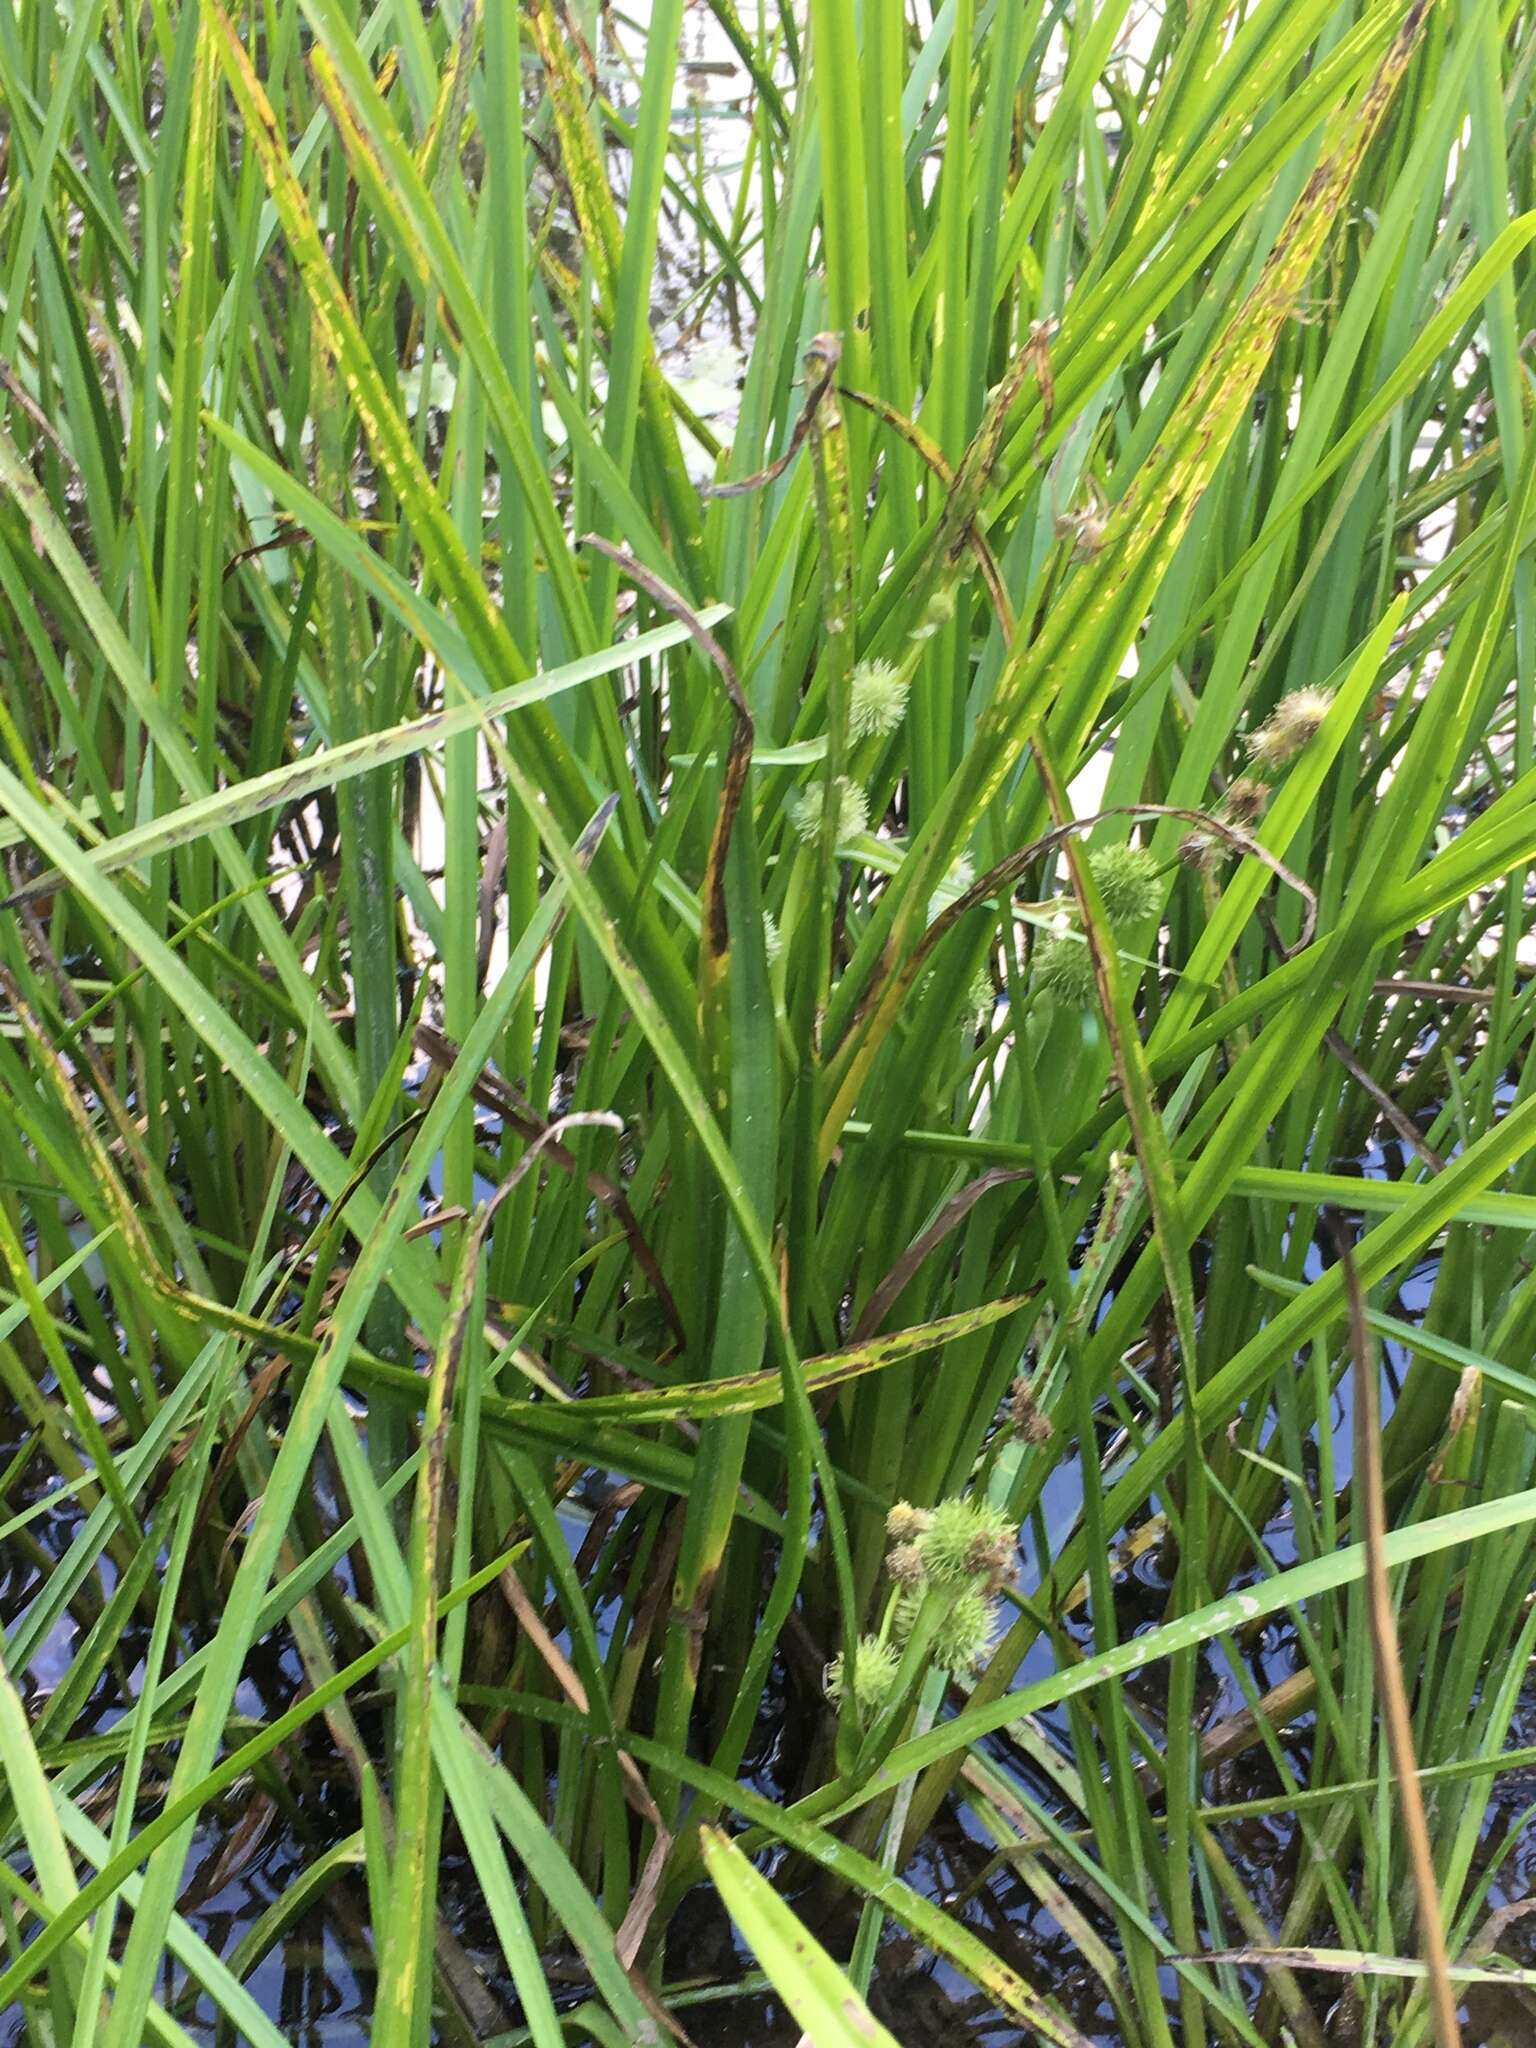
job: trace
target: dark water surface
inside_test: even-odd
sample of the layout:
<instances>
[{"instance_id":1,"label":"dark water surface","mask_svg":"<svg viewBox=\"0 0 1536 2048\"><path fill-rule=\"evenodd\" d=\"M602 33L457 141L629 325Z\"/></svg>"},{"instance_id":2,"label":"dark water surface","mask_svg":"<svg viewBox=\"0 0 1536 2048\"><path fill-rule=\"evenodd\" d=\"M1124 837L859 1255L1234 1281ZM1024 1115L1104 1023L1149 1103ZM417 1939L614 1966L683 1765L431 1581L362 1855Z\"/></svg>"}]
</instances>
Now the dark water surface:
<instances>
[{"instance_id":1,"label":"dark water surface","mask_svg":"<svg viewBox=\"0 0 1536 2048\"><path fill-rule=\"evenodd\" d=\"M317 1721L285 1755L279 1778L235 1790L199 1831L180 1908L187 1922L227 1961L316 1861L362 1826L353 1782ZM946 1810L905 1877L966 1922L1011 1968L1050 1993L1089 2039L1113 2048L1120 2038L1102 1988L1074 1941L960 1809ZM312 1906L245 1974L248 1989L296 2048L365 2048L375 1984L362 1864L341 1862ZM669 1929L664 1979L678 1992L677 2016L699 2048L796 2048L800 2031L759 1977L709 1887L687 1901ZM906 2048L1032 2048L1034 2034L994 2008L957 1972L888 1926L870 2003ZM518 2010L469 1861L450 1834L440 1878L443 1917L489 1995L478 2040L518 2040ZM1282 1921L1302 1842L1283 1814L1224 1827L1221 1838L1245 1889L1270 1926ZM1484 1828L1483 1857L1507 1850L1489 1908L1518 1909L1536 1894L1536 1833L1526 1828L1536 1771L1496 1781ZM79 1511L64 1502L42 1514L0 1560L0 1626L13 1627L80 1526ZM268 1723L303 1689L297 1653L269 1641L252 1655L237 1700L237 1713ZM71 1732L77 1738L104 1731L134 1702L147 1634L135 1620ZM856 1928L856 1907L800 1866L766 1865L829 1948L846 1955ZM1159 1624L1171 1589L1156 1545L1116 1574L1117 1624L1125 1636ZM754 1783L772 1797L785 1791L777 1766L783 1745L797 1755L804 1738L784 1685L775 1687L749 1763ZM1477 1988L1464 2006L1466 2048L1536 2039L1530 2015L1501 1990ZM1243 1643L1249 1681L1262 1694L1304 1666L1291 1621L1279 1615ZM1204 1798L1225 1803L1267 1797L1283 1789L1262 1748L1251 1748L1206 1774ZM1197 1685L1197 1715L1206 1730L1243 1710L1243 1692L1214 1645L1206 1648ZM1011 1778L1070 1827L1080 1821L1043 1772L1003 1735L990 1748ZM67 1620L26 1673L37 1713L70 1660L74 1623ZM193 2039L231 2048L235 2038L206 2002L189 2004L167 1983L161 1994ZM1153 1666L1127 1681L1130 1701L1155 1732L1163 1727L1165 1667ZM1511 1910L1497 1945L1504 1960L1536 1967L1536 1915ZM560 2004L578 2005L587 1993L577 1958L551 1950L545 1963ZM1430 1261L1404 1275L1394 1310L1411 1321L1426 1307L1435 1271ZM1055 1528L1075 1517L1077 1463L1064 1460L1045 1508ZM14 1514L50 1487L45 1459L38 1459L14 1480L3 1509ZM1282 1732L1292 1768L1306 1782L1312 1725L1304 1716ZM1075 1908L1112 1941L1112 1924L1080 1885L1057 1869ZM1397 1177L1402 1157L1374 1145L1355 1165L1366 1175ZM24 1441L16 1414L0 1407L0 1469ZM1536 1687L1510 1731L1510 1745L1536 1744ZM1065 1709L1035 1717L1035 1728L1070 1755ZM1051 1644L1038 1640L1019 1676L1023 1684L1056 1668ZM1332 1419L1341 1478L1348 1470L1349 1416L1341 1400ZM22 2014L0 2015L0 2048L17 2048L25 2033ZM1294 1554L1283 1515L1266 1534L1282 1564ZM152 1759L141 1818L148 1818L161 1781ZM1066 1625L1086 1645L1091 1625L1080 1611ZM1027 1585L1038 1576L1025 1548L1020 1576ZM1407 1366L1402 1355L1388 1358L1389 1382ZM443 2029L444 2048L464 2035Z\"/></svg>"}]
</instances>

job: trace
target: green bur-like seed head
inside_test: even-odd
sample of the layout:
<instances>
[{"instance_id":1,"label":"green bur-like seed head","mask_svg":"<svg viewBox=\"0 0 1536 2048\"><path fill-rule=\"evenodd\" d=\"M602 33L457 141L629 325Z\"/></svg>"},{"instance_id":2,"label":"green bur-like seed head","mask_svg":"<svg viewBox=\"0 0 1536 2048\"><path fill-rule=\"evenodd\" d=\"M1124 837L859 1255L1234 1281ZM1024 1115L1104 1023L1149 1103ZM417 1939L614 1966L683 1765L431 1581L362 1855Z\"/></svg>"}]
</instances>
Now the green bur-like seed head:
<instances>
[{"instance_id":1,"label":"green bur-like seed head","mask_svg":"<svg viewBox=\"0 0 1536 2048\"><path fill-rule=\"evenodd\" d=\"M1089 856L1089 864L1111 923L1117 927L1137 923L1156 911L1160 902L1159 863L1153 854L1145 848L1123 845L1099 848Z\"/></svg>"},{"instance_id":2,"label":"green bur-like seed head","mask_svg":"<svg viewBox=\"0 0 1536 2048\"><path fill-rule=\"evenodd\" d=\"M867 800L863 790L845 778L838 778L835 786L837 805L837 840L842 843L864 832L868 824ZM807 786L790 801L789 810L791 821L799 838L807 844L814 843L820 832L825 792L824 784L818 781Z\"/></svg>"},{"instance_id":3,"label":"green bur-like seed head","mask_svg":"<svg viewBox=\"0 0 1536 2048\"><path fill-rule=\"evenodd\" d=\"M992 1640L996 1617L995 1602L978 1590L968 1589L958 1595L939 1624L933 1643L934 1661L954 1673L969 1670L979 1661Z\"/></svg>"},{"instance_id":4,"label":"green bur-like seed head","mask_svg":"<svg viewBox=\"0 0 1536 2048\"><path fill-rule=\"evenodd\" d=\"M839 1654L826 1667L824 1682L827 1697L836 1705L850 1695L859 1718L865 1724L872 1722L890 1698L900 1666L900 1652L894 1644L873 1636L860 1638L855 1648L850 1685L843 1655Z\"/></svg>"},{"instance_id":5,"label":"green bur-like seed head","mask_svg":"<svg viewBox=\"0 0 1536 2048\"><path fill-rule=\"evenodd\" d=\"M915 1542L930 1581L946 1585L982 1579L992 1584L1009 1569L1017 1540L1017 1528L1002 1511L958 1496L940 1502L935 1508L931 1525Z\"/></svg>"},{"instance_id":6,"label":"green bur-like seed head","mask_svg":"<svg viewBox=\"0 0 1536 2048\"><path fill-rule=\"evenodd\" d=\"M907 705L909 687L897 669L889 662L876 659L859 663L852 671L850 683L849 732L854 739L889 735L901 724Z\"/></svg>"},{"instance_id":7,"label":"green bur-like seed head","mask_svg":"<svg viewBox=\"0 0 1536 2048\"><path fill-rule=\"evenodd\" d=\"M1075 936L1044 937L1036 944L1033 955L1033 971L1037 987L1052 994L1065 1007L1083 1009L1092 1007L1098 999L1092 961L1087 945Z\"/></svg>"}]
</instances>

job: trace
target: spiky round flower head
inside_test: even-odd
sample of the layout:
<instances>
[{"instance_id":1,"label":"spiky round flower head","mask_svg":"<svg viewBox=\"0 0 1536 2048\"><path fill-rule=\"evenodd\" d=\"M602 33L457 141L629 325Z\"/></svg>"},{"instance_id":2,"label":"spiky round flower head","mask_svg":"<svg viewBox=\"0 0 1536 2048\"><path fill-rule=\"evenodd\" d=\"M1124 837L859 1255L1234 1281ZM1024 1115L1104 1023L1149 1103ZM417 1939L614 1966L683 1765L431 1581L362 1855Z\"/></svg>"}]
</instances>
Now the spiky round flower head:
<instances>
[{"instance_id":1,"label":"spiky round flower head","mask_svg":"<svg viewBox=\"0 0 1536 2048\"><path fill-rule=\"evenodd\" d=\"M842 843L863 833L868 827L867 799L863 790L846 778L838 777L834 786L837 804L837 841ZM806 844L814 844L820 832L825 794L825 784L819 781L808 785L793 798L789 807L791 821L798 836Z\"/></svg>"},{"instance_id":2,"label":"spiky round flower head","mask_svg":"<svg viewBox=\"0 0 1536 2048\"><path fill-rule=\"evenodd\" d=\"M886 1518L886 1532L893 1542L904 1543L913 1541L931 1527L933 1518L929 1511L918 1508L903 1499L893 1505Z\"/></svg>"},{"instance_id":3,"label":"spiky round flower head","mask_svg":"<svg viewBox=\"0 0 1536 2048\"><path fill-rule=\"evenodd\" d=\"M1042 938L1037 942L1033 954L1033 971L1037 986L1055 997L1058 1002L1069 1008L1084 1009L1092 1007L1098 998L1093 966L1087 945L1076 937L1061 935Z\"/></svg>"},{"instance_id":4,"label":"spiky round flower head","mask_svg":"<svg viewBox=\"0 0 1536 2048\"><path fill-rule=\"evenodd\" d=\"M1009 1391L1008 1410L1009 1419L1017 1436L1026 1443L1038 1444L1049 1440L1052 1434L1052 1425L1038 1405L1031 1380L1026 1374L1019 1374L1012 1383Z\"/></svg>"},{"instance_id":5,"label":"spiky round flower head","mask_svg":"<svg viewBox=\"0 0 1536 2048\"><path fill-rule=\"evenodd\" d=\"M1095 490L1092 500L1086 507L1066 510L1056 515L1053 523L1056 534L1063 538L1072 537L1075 542L1074 555L1078 558L1090 558L1098 553L1103 545L1107 523L1105 509Z\"/></svg>"},{"instance_id":6,"label":"spiky round flower head","mask_svg":"<svg viewBox=\"0 0 1536 2048\"><path fill-rule=\"evenodd\" d=\"M1186 834L1179 843L1178 854L1181 863L1199 873L1210 874L1219 866L1223 851L1222 843L1213 833L1197 828Z\"/></svg>"},{"instance_id":7,"label":"spiky round flower head","mask_svg":"<svg viewBox=\"0 0 1536 2048\"><path fill-rule=\"evenodd\" d=\"M826 1666L823 1683L827 1698L837 1706L850 1696L860 1723L870 1725L890 1699L900 1666L900 1654L895 1644L874 1636L864 1636L855 1644L851 1680L842 1653Z\"/></svg>"},{"instance_id":8,"label":"spiky round flower head","mask_svg":"<svg viewBox=\"0 0 1536 2048\"><path fill-rule=\"evenodd\" d=\"M1311 686L1304 686L1280 700L1264 724L1248 737L1248 750L1255 763L1267 769L1282 766L1305 748L1317 734L1333 700L1333 691Z\"/></svg>"},{"instance_id":9,"label":"spiky round flower head","mask_svg":"<svg viewBox=\"0 0 1536 2048\"><path fill-rule=\"evenodd\" d=\"M915 641L926 641L941 631L954 617L958 595L952 585L935 590L929 600L923 620L911 633L910 638Z\"/></svg>"},{"instance_id":10,"label":"spiky round flower head","mask_svg":"<svg viewBox=\"0 0 1536 2048\"><path fill-rule=\"evenodd\" d=\"M969 1562L976 1580L988 1591L995 1591L1015 1578L1017 1559L1017 1529L1008 1528L995 1533L979 1534L972 1546Z\"/></svg>"},{"instance_id":11,"label":"spiky round flower head","mask_svg":"<svg viewBox=\"0 0 1536 2048\"><path fill-rule=\"evenodd\" d=\"M1270 800L1271 792L1266 784L1254 777L1238 776L1229 786L1223 802L1223 808L1228 821L1242 828L1256 823L1262 816Z\"/></svg>"},{"instance_id":12,"label":"spiky round flower head","mask_svg":"<svg viewBox=\"0 0 1536 2048\"><path fill-rule=\"evenodd\" d=\"M890 1621L891 1640L905 1647L915 1628L929 1590L925 1581L918 1581L899 1587L897 1600Z\"/></svg>"},{"instance_id":13,"label":"spiky round flower head","mask_svg":"<svg viewBox=\"0 0 1536 2048\"><path fill-rule=\"evenodd\" d=\"M1089 855L1089 864L1111 923L1118 927L1139 922L1157 909L1160 899L1158 860L1148 849L1129 845L1113 845L1098 849Z\"/></svg>"},{"instance_id":14,"label":"spiky round flower head","mask_svg":"<svg viewBox=\"0 0 1536 2048\"><path fill-rule=\"evenodd\" d=\"M885 660L871 659L856 664L850 679L849 732L855 740L875 736L886 737L899 727L905 714L908 697L908 684L895 666Z\"/></svg>"},{"instance_id":15,"label":"spiky round flower head","mask_svg":"<svg viewBox=\"0 0 1536 2048\"><path fill-rule=\"evenodd\" d=\"M981 1579L992 1583L1011 1567L1018 1538L1017 1528L1003 1512L985 1503L954 1495L935 1506L931 1527L916 1541L928 1579L945 1584Z\"/></svg>"},{"instance_id":16,"label":"spiky round flower head","mask_svg":"<svg viewBox=\"0 0 1536 2048\"><path fill-rule=\"evenodd\" d=\"M940 1621L933 1640L932 1651L934 1662L954 1673L969 1671L978 1663L992 1641L996 1616L995 1603L981 1591L969 1588L959 1594Z\"/></svg>"},{"instance_id":17,"label":"spiky round flower head","mask_svg":"<svg viewBox=\"0 0 1536 2048\"><path fill-rule=\"evenodd\" d=\"M777 922L771 913L765 910L762 915L766 958L770 966L776 964L783 954L783 939Z\"/></svg>"},{"instance_id":18,"label":"spiky round flower head","mask_svg":"<svg viewBox=\"0 0 1536 2048\"><path fill-rule=\"evenodd\" d=\"M892 1579L899 1585L910 1587L920 1584L926 1575L920 1544L910 1542L897 1544L887 1555L886 1567Z\"/></svg>"}]
</instances>

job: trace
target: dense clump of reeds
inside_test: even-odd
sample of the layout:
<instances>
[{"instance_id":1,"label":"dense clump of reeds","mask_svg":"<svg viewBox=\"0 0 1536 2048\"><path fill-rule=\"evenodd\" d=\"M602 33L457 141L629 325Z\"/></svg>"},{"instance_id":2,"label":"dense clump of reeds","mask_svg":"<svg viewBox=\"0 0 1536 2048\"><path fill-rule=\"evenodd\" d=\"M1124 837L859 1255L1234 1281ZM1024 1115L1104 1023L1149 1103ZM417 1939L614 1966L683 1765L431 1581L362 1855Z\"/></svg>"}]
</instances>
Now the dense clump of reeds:
<instances>
[{"instance_id":1,"label":"dense clump of reeds","mask_svg":"<svg viewBox=\"0 0 1536 2048\"><path fill-rule=\"evenodd\" d=\"M668 1922L709 1875L817 2048L882 2037L863 2004L888 1922L942 1956L1040 2041L1318 2043L1339 2000L1353 2040L1446 2041L1452 1962L1495 1978L1500 1842L1485 1827L1532 1647L1534 1202L1525 866L1536 853L1536 456L1522 339L1536 322L1532 14L1518 5L1195 0L1147 20L1124 0L810 0L809 8L654 0L643 33L586 1L102 5L0 4L0 806L9 904L0 923L0 1378L5 1406L0 2008L36 2048L183 2041L196 2013L260 2048L287 2038L249 1980L337 1887L375 1960L374 2043L654 2041L703 1994ZM902 1872L948 1801L1052 1917L1076 1960L1068 1982L1026 1976ZM255 1854L244 1813L284 1816L301 1868L260 1921L216 1953L185 1889L189 1858ZM865 1902L842 1976L742 1853ZM1384 1342L1397 1374L1386 1427L1338 1421ZM689 380L700 332L741 347L731 403ZM703 27L732 80L706 115L679 51ZM1261 1889L1241 1844L1275 1816L1290 1846ZM473 1873L478 1945L439 1886L445 1856ZM756 1763L768 1714L789 1716L773 1798ZM1138 1632L1122 1582L1140 1558L1161 1610ZM1400 1154L1392 1178L1340 1174L1378 1141ZM1356 1218L1349 1262L1317 1228L1329 1204ZM1290 1646L1282 1684L1254 1654L1266 1620Z\"/></svg>"}]
</instances>

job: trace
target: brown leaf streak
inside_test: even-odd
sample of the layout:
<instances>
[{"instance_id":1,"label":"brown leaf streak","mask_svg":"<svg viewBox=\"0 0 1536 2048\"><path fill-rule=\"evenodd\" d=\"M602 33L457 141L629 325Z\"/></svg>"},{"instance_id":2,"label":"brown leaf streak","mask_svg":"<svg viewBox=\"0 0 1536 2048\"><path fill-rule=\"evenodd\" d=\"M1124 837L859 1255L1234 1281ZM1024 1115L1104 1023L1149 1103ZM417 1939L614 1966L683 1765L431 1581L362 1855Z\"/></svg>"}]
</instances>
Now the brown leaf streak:
<instances>
[{"instance_id":1,"label":"brown leaf streak","mask_svg":"<svg viewBox=\"0 0 1536 2048\"><path fill-rule=\"evenodd\" d=\"M1411 1710L1401 1662L1394 1603L1386 1556L1387 1512L1382 1466L1377 1364L1371 1346L1363 1296L1346 1230L1338 1216L1333 1217L1342 1268L1354 1371L1356 1504L1366 1550L1366 1592L1379 1697L1395 1774L1418 1910L1419 1931L1428 1970L1431 2009L1438 2048L1462 2048L1456 1995L1451 1982L1439 1887L1415 1752Z\"/></svg>"},{"instance_id":2,"label":"brown leaf streak","mask_svg":"<svg viewBox=\"0 0 1536 2048\"><path fill-rule=\"evenodd\" d=\"M951 1196L931 1225L903 1252L869 1297L853 1332L856 1344L870 1337L931 1252L949 1236L977 1203L992 1189L1028 1177L1027 1168L997 1168L987 1171Z\"/></svg>"}]
</instances>

